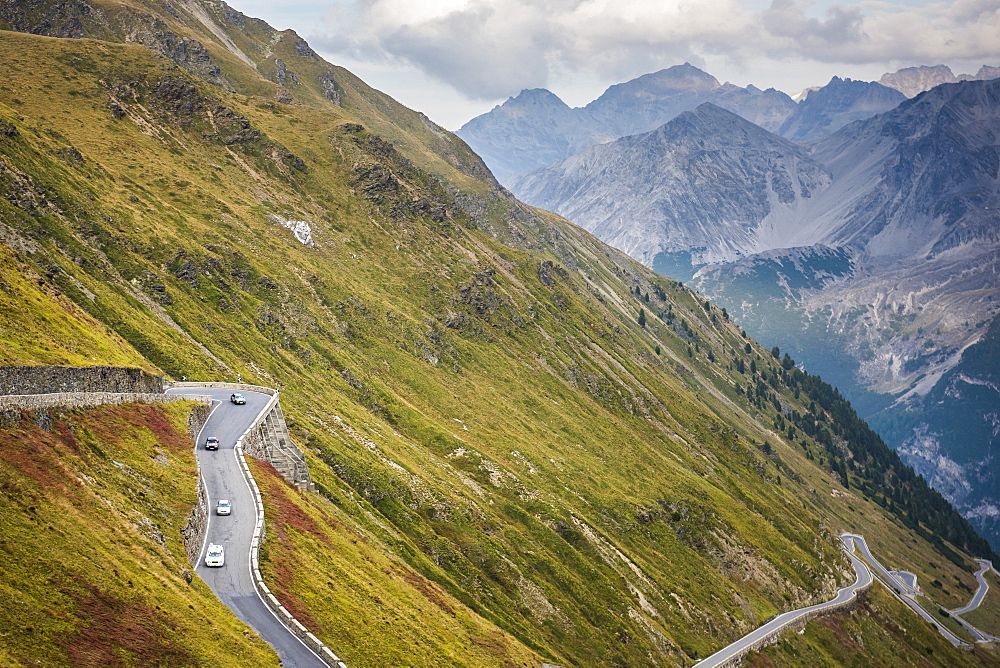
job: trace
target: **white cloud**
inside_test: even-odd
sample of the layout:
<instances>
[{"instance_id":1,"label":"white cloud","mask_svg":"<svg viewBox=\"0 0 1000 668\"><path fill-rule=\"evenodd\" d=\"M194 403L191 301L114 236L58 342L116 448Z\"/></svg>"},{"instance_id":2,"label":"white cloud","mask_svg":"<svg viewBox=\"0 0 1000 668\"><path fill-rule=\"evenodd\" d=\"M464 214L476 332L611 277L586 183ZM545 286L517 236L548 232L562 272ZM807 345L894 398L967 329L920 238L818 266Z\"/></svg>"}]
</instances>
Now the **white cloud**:
<instances>
[{"instance_id":1,"label":"white cloud","mask_svg":"<svg viewBox=\"0 0 1000 668\"><path fill-rule=\"evenodd\" d=\"M687 61L725 81L779 88L792 94L809 85L823 85L834 75L876 81L882 73L908 66L948 64L957 72L974 73L981 64L1000 65L1000 0L867 0L840 2L828 0L426 0L300 0L277 4L265 0L228 0L241 11L263 18L279 28L293 27L331 61L344 64L376 86L449 127L457 127L472 108L499 101L526 88L547 87L568 101L583 103L597 96L605 86Z\"/></svg>"},{"instance_id":2,"label":"white cloud","mask_svg":"<svg viewBox=\"0 0 1000 668\"><path fill-rule=\"evenodd\" d=\"M889 63L909 61L931 64L957 59L997 60L1000 47L1000 0L910 3L871 0L849 4L807 2L803 0L773 0L769 7L752 7L747 0L551 0L439 0L429 3L414 3L409 0L346 0L335 6L320 46L360 59L406 63L451 86L471 99L493 99L515 93L523 88L552 86L554 74L592 70L601 78L617 80L688 60L697 65L725 60L735 68L752 61L793 58L813 63Z\"/></svg>"}]
</instances>

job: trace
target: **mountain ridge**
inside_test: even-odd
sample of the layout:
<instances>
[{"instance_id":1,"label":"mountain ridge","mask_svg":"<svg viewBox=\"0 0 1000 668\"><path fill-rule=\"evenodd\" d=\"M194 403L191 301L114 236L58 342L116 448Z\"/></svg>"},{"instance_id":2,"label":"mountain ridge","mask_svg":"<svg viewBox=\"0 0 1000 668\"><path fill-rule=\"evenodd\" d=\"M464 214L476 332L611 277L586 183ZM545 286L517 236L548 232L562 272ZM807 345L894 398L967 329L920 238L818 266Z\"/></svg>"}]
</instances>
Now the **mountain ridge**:
<instances>
[{"instance_id":1,"label":"mountain ridge","mask_svg":"<svg viewBox=\"0 0 1000 668\"><path fill-rule=\"evenodd\" d=\"M760 130L750 145L700 115L678 116L660 131L674 130L669 151L686 146L708 166L700 170L692 163L677 163L657 150L656 132L623 139L590 149L559 164L521 177L515 187L527 200L559 212L664 274L687 281L732 311L755 337L775 342L849 392L866 415L874 415L898 398L917 401L960 360L961 352L978 341L996 312L997 289L992 268L998 255L996 169L1000 139L1000 79L942 84L875 116L849 124L805 148L784 144ZM835 248L851 257L851 272L811 279L791 267L799 260L795 247ZM837 351L831 359L808 352L821 347ZM817 272L834 259L815 257L812 266ZM782 195L778 186L785 181L796 185ZM732 165L753 165L753 171L733 171ZM695 177L702 172L713 175L698 182Z\"/></svg>"},{"instance_id":2,"label":"mountain ridge","mask_svg":"<svg viewBox=\"0 0 1000 668\"><path fill-rule=\"evenodd\" d=\"M4 364L123 357L169 376L213 380L238 376L278 388L291 434L308 458L318 493L294 492L256 464L269 517L262 569L308 613L313 627L351 665L564 663L687 664L789 606L822 598L848 576L836 529L850 528L873 534L878 528L880 548L927 580L945 582L933 599L952 608L965 602L972 563L958 545L979 551L987 545L931 490L849 417L834 391L751 341L723 312L689 289L657 276L572 224L519 203L491 179L474 153L430 121L336 69L340 105L324 94L319 76L329 69L285 33L268 80L236 57L220 70L248 92L233 93L195 76L142 45L2 33L9 50L0 57L0 208L5 226ZM983 652L957 653L938 637L913 645L904 629L888 655L901 663L934 653L957 665L988 662ZM150 558L135 588L156 591L166 566ZM98 592L115 576L97 568L82 571ZM232 27L219 23L249 58L253 51ZM69 322L104 345L83 346ZM5 471L5 479L23 480L31 466ZM166 5L147 4L174 27ZM898 613L891 606L876 614L885 622Z\"/></svg>"},{"instance_id":3,"label":"mountain ridge","mask_svg":"<svg viewBox=\"0 0 1000 668\"><path fill-rule=\"evenodd\" d=\"M786 95L772 88L763 91L753 86L742 88L729 83L721 84L712 76L685 62L626 82L610 86L603 94L583 107L570 108L551 92L545 91L547 99L558 100L558 115L550 108L533 117L521 98L526 92L469 121L455 133L482 155L505 185L513 185L520 174L555 163L591 146L634 134L651 131L680 114L708 102L745 116L765 127L775 129L782 125L795 108L795 103ZM514 114L521 115L516 124L509 121Z\"/></svg>"},{"instance_id":4,"label":"mountain ridge","mask_svg":"<svg viewBox=\"0 0 1000 668\"><path fill-rule=\"evenodd\" d=\"M705 103L693 111L685 112L653 131L591 148L555 166L523 176L514 186L530 202L560 213L652 267L659 253L692 252L692 265L721 261L765 249L760 237L769 218L780 217L779 211L798 208L799 203L828 187L830 180L825 168L813 160L804 149L712 104ZM633 235L633 221L643 221L644 228ZM701 221L689 228L686 222L692 220ZM784 229L776 235L787 239ZM716 191L709 190L720 182Z\"/></svg>"}]
</instances>

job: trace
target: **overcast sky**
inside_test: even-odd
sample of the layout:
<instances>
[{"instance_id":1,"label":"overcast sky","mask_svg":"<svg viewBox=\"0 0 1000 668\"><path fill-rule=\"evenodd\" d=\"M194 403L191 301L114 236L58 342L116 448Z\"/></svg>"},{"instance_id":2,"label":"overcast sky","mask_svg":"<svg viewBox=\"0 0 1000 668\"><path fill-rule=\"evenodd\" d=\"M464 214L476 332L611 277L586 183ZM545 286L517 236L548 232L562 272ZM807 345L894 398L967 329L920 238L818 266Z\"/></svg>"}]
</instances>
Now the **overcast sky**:
<instances>
[{"instance_id":1,"label":"overcast sky","mask_svg":"<svg viewBox=\"0 0 1000 668\"><path fill-rule=\"evenodd\" d=\"M370 84L452 130L526 88L548 88L572 106L580 106L599 96L610 85L688 61L724 82L777 88L793 95L806 87L826 84L832 76L876 81L883 73L910 66L948 64L956 74L975 73L981 64L1000 65L1000 0L865 0L858 2L783 0L288 0L226 0L247 15L263 19L279 30L292 28L329 61L346 67Z\"/></svg>"}]
</instances>

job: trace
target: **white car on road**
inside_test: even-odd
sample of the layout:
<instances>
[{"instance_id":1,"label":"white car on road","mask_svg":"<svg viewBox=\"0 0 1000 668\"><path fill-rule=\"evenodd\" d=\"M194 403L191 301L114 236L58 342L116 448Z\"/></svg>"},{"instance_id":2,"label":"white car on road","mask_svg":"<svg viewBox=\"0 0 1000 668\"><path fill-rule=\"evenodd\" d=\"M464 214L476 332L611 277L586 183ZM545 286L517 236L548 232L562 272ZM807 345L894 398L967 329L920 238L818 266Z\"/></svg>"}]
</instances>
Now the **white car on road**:
<instances>
[{"instance_id":1,"label":"white car on road","mask_svg":"<svg viewBox=\"0 0 1000 668\"><path fill-rule=\"evenodd\" d=\"M216 509L216 514L221 516L222 515L231 515L232 510L232 506L230 500L226 499L220 499L217 504Z\"/></svg>"},{"instance_id":2,"label":"white car on road","mask_svg":"<svg viewBox=\"0 0 1000 668\"><path fill-rule=\"evenodd\" d=\"M209 567L220 567L224 566L224 549L222 545L216 544L210 544L208 547L205 559L205 565Z\"/></svg>"}]
</instances>

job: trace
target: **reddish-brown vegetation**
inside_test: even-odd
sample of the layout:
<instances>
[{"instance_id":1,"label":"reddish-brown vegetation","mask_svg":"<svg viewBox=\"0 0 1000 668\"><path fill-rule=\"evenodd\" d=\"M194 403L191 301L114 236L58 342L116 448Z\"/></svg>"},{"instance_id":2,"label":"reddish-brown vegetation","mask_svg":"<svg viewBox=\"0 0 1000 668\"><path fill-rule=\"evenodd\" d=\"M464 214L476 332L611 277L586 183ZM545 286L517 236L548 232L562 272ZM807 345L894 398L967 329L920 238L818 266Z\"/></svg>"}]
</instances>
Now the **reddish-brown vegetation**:
<instances>
[{"instance_id":1,"label":"reddish-brown vegetation","mask_svg":"<svg viewBox=\"0 0 1000 668\"><path fill-rule=\"evenodd\" d=\"M62 636L57 642L67 652L73 666L169 665L174 666L195 665L195 661L180 643L174 643L162 613L148 606L123 600L90 584L78 580L70 585L60 587L60 591L76 603L75 615L83 621L78 633Z\"/></svg>"},{"instance_id":2,"label":"reddish-brown vegetation","mask_svg":"<svg viewBox=\"0 0 1000 668\"><path fill-rule=\"evenodd\" d=\"M321 531L319 524L305 513L288 494L294 490L269 462L252 460L251 467L256 481L266 502L265 511L268 533L266 540L273 541L269 547L274 557L271 561L274 580L266 582L285 608L304 625L315 633L319 631L317 623L304 604L293 592L295 551L288 533L290 529L311 535L330 545L330 538Z\"/></svg>"}]
</instances>

